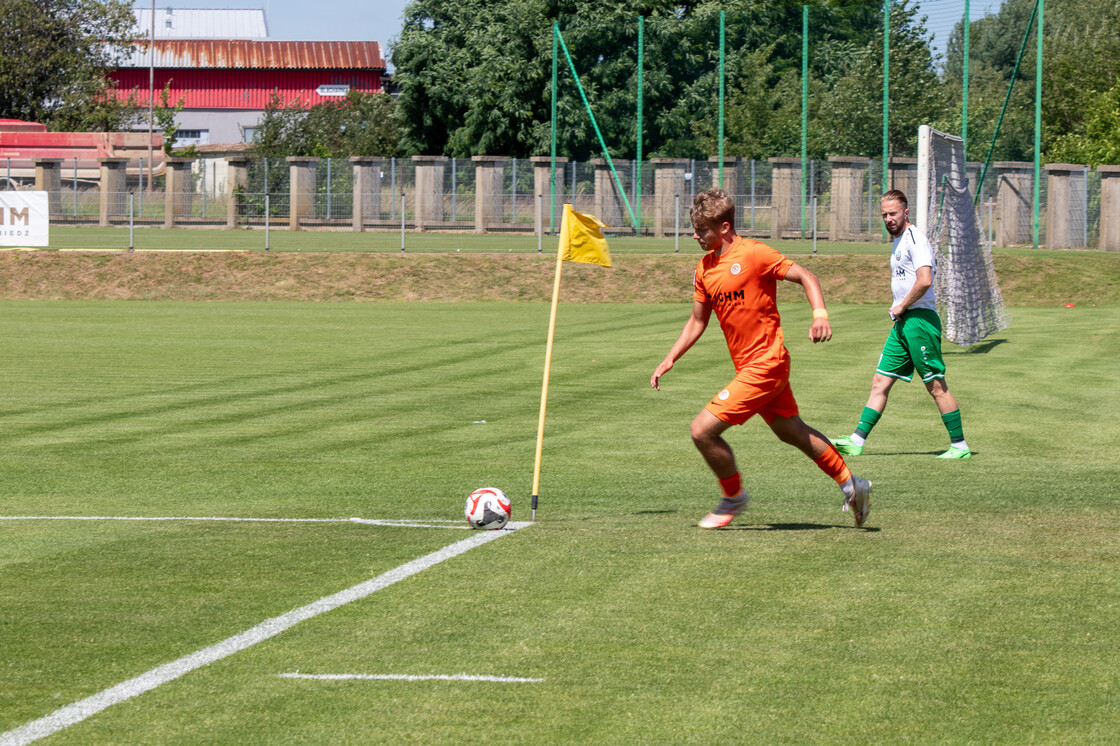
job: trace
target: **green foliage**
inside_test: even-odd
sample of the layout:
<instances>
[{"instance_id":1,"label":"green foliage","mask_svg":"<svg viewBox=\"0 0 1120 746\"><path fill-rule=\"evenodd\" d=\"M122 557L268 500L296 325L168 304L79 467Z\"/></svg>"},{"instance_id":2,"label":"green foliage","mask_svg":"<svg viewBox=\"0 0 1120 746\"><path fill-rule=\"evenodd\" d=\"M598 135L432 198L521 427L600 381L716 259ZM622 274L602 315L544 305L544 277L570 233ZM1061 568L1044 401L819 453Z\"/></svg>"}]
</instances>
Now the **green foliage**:
<instances>
[{"instance_id":1,"label":"green foliage","mask_svg":"<svg viewBox=\"0 0 1120 746\"><path fill-rule=\"evenodd\" d=\"M163 151L170 156L174 148L179 127L176 120L177 115L181 112L185 104L185 96L173 103L170 102L170 80L161 92L160 97L160 105L153 107L152 113L154 122L162 133L163 139Z\"/></svg>"},{"instance_id":2,"label":"green foliage","mask_svg":"<svg viewBox=\"0 0 1120 746\"><path fill-rule=\"evenodd\" d=\"M681 157L708 155L717 132L719 11L726 11L728 153L791 154L774 152L799 147L801 23L801 5L781 2L724 3L705 0L688 3L658 1L601 3L588 0L506 0L502 2L418 0L407 7L404 30L392 53L408 152L451 155L508 154L521 157L550 151L552 21L557 21L608 148L614 156L629 156L636 150L637 16L645 15L644 128L643 154ZM813 45L825 51L812 61L814 76L836 62L835 51L869 43L877 10L873 4L829 2L814 6ZM560 155L584 160L602 152L566 62L561 53L557 121Z\"/></svg>"},{"instance_id":3,"label":"green foliage","mask_svg":"<svg viewBox=\"0 0 1120 746\"><path fill-rule=\"evenodd\" d=\"M1046 153L1062 138L1076 136L1083 138L1089 151L1103 155L1111 149L1114 154L1109 162L1116 163L1117 129L1109 130L1103 126L1108 117L1105 107L1117 105L1114 92L1120 83L1120 5L1112 0L1070 0L1048 6L1044 28L1043 133L1043 149Z\"/></svg>"},{"instance_id":4,"label":"green foliage","mask_svg":"<svg viewBox=\"0 0 1120 746\"><path fill-rule=\"evenodd\" d=\"M1090 163L1092 158L1108 157L1110 132L1100 118L1108 118L1098 102L1120 81L1120 5L1110 0L1070 0L1046 4L1043 31L1042 147L1047 158L1065 158L1052 153L1087 153L1080 162ZM1022 45L1036 0L1006 0L996 13L971 22L970 33L969 158L979 160L986 156L1021 47L1024 52L993 155L994 160L1031 160L1034 156L1034 109L1037 50L1037 21ZM949 100L960 102L963 65L963 27L959 22L950 39L945 74ZM938 121L938 126L958 131L961 113L959 103L953 116Z\"/></svg>"},{"instance_id":5,"label":"green foliage","mask_svg":"<svg viewBox=\"0 0 1120 746\"><path fill-rule=\"evenodd\" d=\"M1006 0L997 12L971 22L969 44L969 141L967 158L983 162L991 147L993 161L1028 161L1034 158L1034 46L1029 39L1008 101L1007 94L1036 0ZM961 127L963 58L963 19L955 26L948 43L944 78L948 99L954 103L952 110L933 122L934 126L945 131L959 132ZM993 149L991 143L998 123L1000 127ZM1033 26L1030 33L1035 34L1038 26ZM998 122L1003 110L1003 121Z\"/></svg>"},{"instance_id":6,"label":"green foliage","mask_svg":"<svg viewBox=\"0 0 1120 746\"><path fill-rule=\"evenodd\" d=\"M404 29L392 52L399 87L403 145L407 152L464 156L479 154L540 155L550 150L551 24L557 20L612 156L630 157L635 151L637 15L646 17L643 153L650 156L701 157L717 152L719 13L726 11L725 153L748 158L800 153L802 5L781 0L748 2L621 0L607 3L584 0L414 1L407 8ZM840 154L878 157L882 149L882 4L825 0L810 6L808 143L812 158ZM1050 4L1046 13L1043 149L1072 134L1089 138L1085 120L1095 98L1111 88L1120 75L1120 6L1112 0L1072 0ZM896 154L913 154L918 124L929 123L948 131L961 130L963 28L959 24L950 37L943 69L933 54L920 3L898 0L891 5L889 149ZM969 159L984 159L992 140L1035 0L1007 0L994 14L972 21L970 33ZM993 154L996 160L1030 160L1034 153L1034 43L1028 43ZM565 61L561 58L557 123L559 154L582 160L602 153Z\"/></svg>"},{"instance_id":7,"label":"green foliage","mask_svg":"<svg viewBox=\"0 0 1120 746\"><path fill-rule=\"evenodd\" d=\"M852 50L845 61L838 61L833 86L820 96L818 119L822 132L823 155L832 154L880 157L882 152L883 29L881 18L872 39L862 48ZM944 110L946 101L937 74L928 42L928 33L916 9L903 4L892 5L890 25L889 137L888 146L892 154L907 155L915 153L918 126L932 121Z\"/></svg>"},{"instance_id":8,"label":"green foliage","mask_svg":"<svg viewBox=\"0 0 1120 746\"><path fill-rule=\"evenodd\" d=\"M286 104L274 93L257 128L254 142L257 153L265 157L303 156L325 157L372 156L388 157L401 155L399 127L394 99L387 93L365 93L351 90L341 101L317 104L308 109Z\"/></svg>"},{"instance_id":9,"label":"green foliage","mask_svg":"<svg viewBox=\"0 0 1120 746\"><path fill-rule=\"evenodd\" d=\"M0 113L5 117L41 122L53 130L108 131L123 129L138 113L134 98L121 103L110 95L113 84L106 74L129 49L134 18L129 3L118 0L0 0Z\"/></svg>"},{"instance_id":10,"label":"green foliage","mask_svg":"<svg viewBox=\"0 0 1120 746\"><path fill-rule=\"evenodd\" d=\"M1065 162L1095 166L1104 164L1120 166L1120 82L1105 93L1092 99L1077 132L1072 132L1055 138L1047 152L1048 160L1056 162Z\"/></svg>"}]
</instances>

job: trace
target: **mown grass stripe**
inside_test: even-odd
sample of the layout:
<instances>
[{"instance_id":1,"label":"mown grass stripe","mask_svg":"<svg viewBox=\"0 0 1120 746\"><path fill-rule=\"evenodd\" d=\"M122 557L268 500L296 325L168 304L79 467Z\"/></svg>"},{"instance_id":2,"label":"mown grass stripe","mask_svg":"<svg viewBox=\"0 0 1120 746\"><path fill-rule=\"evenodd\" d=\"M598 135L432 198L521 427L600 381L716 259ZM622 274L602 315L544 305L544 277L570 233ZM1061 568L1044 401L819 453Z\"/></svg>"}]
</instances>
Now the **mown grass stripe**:
<instances>
[{"instance_id":1,"label":"mown grass stripe","mask_svg":"<svg viewBox=\"0 0 1120 746\"><path fill-rule=\"evenodd\" d=\"M0 735L0 746L23 746L60 731L106 709L271 638L301 622L365 597L440 563L531 524L520 522L507 524L509 530L482 532L411 561L369 580L263 622L235 636L156 668Z\"/></svg>"},{"instance_id":2,"label":"mown grass stripe","mask_svg":"<svg viewBox=\"0 0 1120 746\"><path fill-rule=\"evenodd\" d=\"M197 516L7 516L0 516L0 521L107 521L168 522L172 521L195 522L323 523L356 523L368 525L395 527L457 529L471 529L461 522L438 519L427 520L365 519L359 517L343 518L284 518Z\"/></svg>"},{"instance_id":3,"label":"mown grass stripe","mask_svg":"<svg viewBox=\"0 0 1120 746\"><path fill-rule=\"evenodd\" d=\"M415 675L393 674L305 674L297 672L277 674L280 678L331 681L369 680L414 682L427 681L453 681L476 682L511 683L540 683L546 679L540 678L510 677L502 676L461 674L449 675Z\"/></svg>"}]
</instances>

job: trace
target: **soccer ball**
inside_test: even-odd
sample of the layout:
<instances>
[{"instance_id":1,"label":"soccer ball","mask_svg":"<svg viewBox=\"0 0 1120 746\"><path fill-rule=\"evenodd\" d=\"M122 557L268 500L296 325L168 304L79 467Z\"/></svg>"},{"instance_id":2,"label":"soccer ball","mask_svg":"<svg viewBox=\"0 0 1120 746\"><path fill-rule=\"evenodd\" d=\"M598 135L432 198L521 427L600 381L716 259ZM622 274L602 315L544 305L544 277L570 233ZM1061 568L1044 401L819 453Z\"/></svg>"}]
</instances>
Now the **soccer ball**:
<instances>
[{"instance_id":1,"label":"soccer ball","mask_svg":"<svg viewBox=\"0 0 1120 746\"><path fill-rule=\"evenodd\" d=\"M500 489L487 487L476 490L467 497L465 507L465 516L471 528L492 530L501 529L508 523L511 515L511 501Z\"/></svg>"}]
</instances>

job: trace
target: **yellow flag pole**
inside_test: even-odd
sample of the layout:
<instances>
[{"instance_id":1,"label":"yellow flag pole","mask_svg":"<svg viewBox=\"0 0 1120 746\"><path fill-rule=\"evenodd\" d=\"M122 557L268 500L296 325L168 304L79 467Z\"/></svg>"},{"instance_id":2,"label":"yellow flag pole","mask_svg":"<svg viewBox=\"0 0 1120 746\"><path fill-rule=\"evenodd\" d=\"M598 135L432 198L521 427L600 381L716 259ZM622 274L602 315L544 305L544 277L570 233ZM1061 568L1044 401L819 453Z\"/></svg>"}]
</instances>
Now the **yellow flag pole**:
<instances>
[{"instance_id":1,"label":"yellow flag pole","mask_svg":"<svg viewBox=\"0 0 1120 746\"><path fill-rule=\"evenodd\" d=\"M553 343L563 262L564 247L562 241L558 248L554 286L551 306L541 398L536 446L533 484L531 500L532 521L536 522L536 514L538 505L540 476L542 459L544 427L546 411Z\"/></svg>"}]
</instances>

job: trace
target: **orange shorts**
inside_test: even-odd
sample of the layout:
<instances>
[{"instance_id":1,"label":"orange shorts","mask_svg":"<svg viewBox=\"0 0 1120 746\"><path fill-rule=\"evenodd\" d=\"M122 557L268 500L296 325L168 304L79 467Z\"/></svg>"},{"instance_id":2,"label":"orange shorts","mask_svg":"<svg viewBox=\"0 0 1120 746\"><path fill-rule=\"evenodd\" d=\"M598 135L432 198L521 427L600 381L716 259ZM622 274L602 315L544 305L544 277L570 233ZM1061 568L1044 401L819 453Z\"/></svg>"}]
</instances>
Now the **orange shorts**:
<instances>
[{"instance_id":1,"label":"orange shorts","mask_svg":"<svg viewBox=\"0 0 1120 746\"><path fill-rule=\"evenodd\" d=\"M732 425L742 425L757 413L769 425L777 417L793 417L800 413L789 383L789 363L775 367L762 369L747 368L738 372L733 380L706 405L705 409L721 420Z\"/></svg>"}]
</instances>

